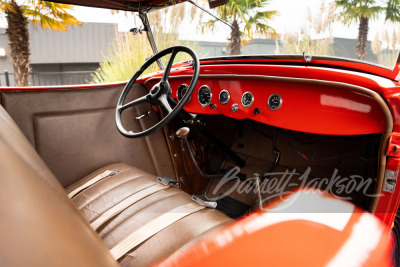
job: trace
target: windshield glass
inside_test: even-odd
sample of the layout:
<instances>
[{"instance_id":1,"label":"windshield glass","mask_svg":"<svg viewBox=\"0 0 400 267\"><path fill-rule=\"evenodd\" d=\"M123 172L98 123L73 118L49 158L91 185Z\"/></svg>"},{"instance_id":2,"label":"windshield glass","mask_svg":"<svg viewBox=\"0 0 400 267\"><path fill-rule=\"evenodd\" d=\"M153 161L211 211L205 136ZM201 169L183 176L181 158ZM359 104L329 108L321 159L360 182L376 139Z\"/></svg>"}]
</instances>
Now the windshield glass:
<instances>
[{"instance_id":1,"label":"windshield glass","mask_svg":"<svg viewBox=\"0 0 400 267\"><path fill-rule=\"evenodd\" d=\"M148 17L158 51L176 45L184 45L193 49L200 58L210 58L234 55L299 55L330 56L362 61L393 69L398 56L400 44L400 31L397 14L400 6L394 5L391 10L386 4L393 1L363 0L305 0L301 1L287 0L231 0L226 5L210 10L207 1L195 0L196 4L229 23L232 27L226 25L190 3L186 2L148 13ZM150 46L145 32L134 34L128 31L135 26L138 30L143 25L137 14L119 12L120 17L124 17L124 24L119 21L112 47L103 53L104 58L92 79L95 83L120 81L129 79L140 67L147 58L154 54ZM110 14L110 10L103 10L101 17L97 8L94 21ZM175 62L190 60L186 54L181 53L175 58ZM157 64L153 64L143 75L159 70ZM82 19L86 19L91 12L83 12ZM168 56L162 59L165 66L168 61Z\"/></svg>"},{"instance_id":2,"label":"windshield glass","mask_svg":"<svg viewBox=\"0 0 400 267\"><path fill-rule=\"evenodd\" d=\"M227 26L189 3L181 4L148 14L160 50L171 45L181 44L191 46L202 58L210 57L236 55L299 54L315 55L340 57L364 61L392 68L397 59L400 41L399 26L392 21L400 21L395 7L391 11L387 4L391 1L372 1L350 0L332 1L310 0L304 1L282 0L231 0L228 4L209 11L218 17L228 22L232 27ZM196 0L196 4L208 9L208 3Z\"/></svg>"}]
</instances>

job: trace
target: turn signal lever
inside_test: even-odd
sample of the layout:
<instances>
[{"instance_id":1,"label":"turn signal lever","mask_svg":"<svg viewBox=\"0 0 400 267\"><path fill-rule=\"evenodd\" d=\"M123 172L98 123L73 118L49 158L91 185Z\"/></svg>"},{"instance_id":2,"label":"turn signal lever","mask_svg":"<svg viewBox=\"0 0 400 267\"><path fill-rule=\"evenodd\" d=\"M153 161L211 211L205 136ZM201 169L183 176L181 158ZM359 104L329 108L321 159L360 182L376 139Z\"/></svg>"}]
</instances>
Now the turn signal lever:
<instances>
[{"instance_id":1,"label":"turn signal lever","mask_svg":"<svg viewBox=\"0 0 400 267\"><path fill-rule=\"evenodd\" d=\"M187 127L182 127L176 131L176 136L180 139L186 143L187 150L196 168L202 177L209 179L216 178L221 178L224 176L222 175L210 175L203 173L198 164L195 158L192 150L187 138L190 132L190 129Z\"/></svg>"}]
</instances>

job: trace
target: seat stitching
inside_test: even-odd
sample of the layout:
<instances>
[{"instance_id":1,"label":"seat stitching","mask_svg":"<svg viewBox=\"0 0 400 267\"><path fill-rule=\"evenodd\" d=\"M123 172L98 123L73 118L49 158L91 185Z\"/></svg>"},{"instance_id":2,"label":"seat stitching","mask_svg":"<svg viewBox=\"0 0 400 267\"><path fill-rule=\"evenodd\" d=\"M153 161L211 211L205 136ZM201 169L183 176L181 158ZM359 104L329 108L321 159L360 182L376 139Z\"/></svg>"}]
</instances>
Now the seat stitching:
<instances>
[{"instance_id":1,"label":"seat stitching","mask_svg":"<svg viewBox=\"0 0 400 267\"><path fill-rule=\"evenodd\" d=\"M105 181L112 177L121 176L121 174L124 174L128 172L135 171L135 169L127 169L129 170L122 171L118 173L114 174L116 175L105 177L105 178L100 180L96 183L84 189L74 196L72 199L74 199L82 193L91 188L95 185ZM145 174L137 174L140 175L147 175Z\"/></svg>"},{"instance_id":2,"label":"seat stitching","mask_svg":"<svg viewBox=\"0 0 400 267\"><path fill-rule=\"evenodd\" d=\"M120 174L124 174L134 169L127 169L129 170L122 171L112 176L108 176L102 179L88 187L87 187L82 190L71 199L73 200L81 194L93 187L93 186L105 181L114 176L115 178L117 175L120 176L122 175ZM100 171L99 173L101 173Z\"/></svg>"},{"instance_id":3,"label":"seat stitching","mask_svg":"<svg viewBox=\"0 0 400 267\"><path fill-rule=\"evenodd\" d=\"M86 196L84 191L87 191L85 190L83 191L79 194L83 194L80 196L86 198L90 201L86 202L84 202L79 205L78 208L80 210L92 202L97 199L102 195L114 189L119 186L136 179L138 179L142 177L145 177L145 175L137 175L139 176L130 177L123 181L117 182L110 187L105 189L104 193L101 189L97 190L101 193L95 194L94 199L92 195L92 198ZM104 181L102 182L109 181L107 180L111 177L117 177L115 176L111 176L107 178L102 180L95 184L96 185L100 185L100 182ZM91 187L90 187L86 189L93 188ZM78 205L78 203L75 204Z\"/></svg>"},{"instance_id":4,"label":"seat stitching","mask_svg":"<svg viewBox=\"0 0 400 267\"><path fill-rule=\"evenodd\" d=\"M182 192L174 192L170 195L165 196L161 197L163 198L155 199L149 203L145 206L139 209L133 213L131 214L124 214L124 212L133 206L132 205L116 216L113 217L115 218L124 215L124 217L118 224L114 225L114 227L108 229L108 233L107 233L102 236L103 241L106 238L116 230L116 228L122 227L128 230L123 224L132 217L144 209L148 207L156 202L161 201L169 197L171 197L179 194ZM167 190L160 190L162 191L155 192L155 193L144 198L138 202L134 203L134 205L138 204L142 201L144 201L148 198L158 193L164 191L164 192ZM106 224L97 230L104 230Z\"/></svg>"},{"instance_id":5,"label":"seat stitching","mask_svg":"<svg viewBox=\"0 0 400 267\"><path fill-rule=\"evenodd\" d=\"M108 210L114 207L123 201L132 196L140 192L153 186L157 184L158 183L153 183L155 184L151 184L146 187L142 188L141 189L137 191L132 193L124 198L118 201L118 202L114 200L114 198L113 196L112 206L107 208L109 209ZM97 212L95 213L98 213L98 216L92 219L90 223L91 223L100 217L101 214ZM126 208L117 214L115 215L117 215L122 212L129 207ZM111 202L109 201L108 201L104 199L104 202ZM151 195L155 193L157 193L156 192L149 194ZM137 203L137 201L134 203L133 204ZM114 214L113 218L115 216Z\"/></svg>"},{"instance_id":6,"label":"seat stitching","mask_svg":"<svg viewBox=\"0 0 400 267\"><path fill-rule=\"evenodd\" d=\"M176 195L183 193L178 191L179 192L174 192L173 194L165 196L159 199L156 199L149 203L145 206L139 209L132 214L126 216L122 221L117 224L111 229L109 229L109 232L102 236L102 240L106 239L108 236L113 234L114 231L115 233L116 228L123 227L124 227L123 224L135 215L144 209L149 207L157 202L164 200L167 198L172 197ZM166 189L157 192L133 204L137 204L152 196L160 192L168 190ZM119 216L121 215L125 215L124 213L128 208L116 216L114 216L114 218ZM105 229L103 228L108 225L105 224L100 228L98 229L99 231ZM114 244L116 244L114 241L113 237L111 237L113 240ZM131 205L129 208L132 207Z\"/></svg>"},{"instance_id":7,"label":"seat stitching","mask_svg":"<svg viewBox=\"0 0 400 267\"><path fill-rule=\"evenodd\" d=\"M84 209L87 205L89 205L95 201L102 197L107 193L109 193L115 189L121 186L125 186L124 185L137 179L140 179L146 176L137 176L135 177L131 177L126 180L119 183L113 184L113 186L109 188L107 188L103 191L102 189L98 189L99 194L97 194L93 199L93 195L89 200L90 201L86 203L82 205L82 203L79 208L80 210ZM154 185L156 181L154 179Z\"/></svg>"},{"instance_id":8,"label":"seat stitching","mask_svg":"<svg viewBox=\"0 0 400 267\"><path fill-rule=\"evenodd\" d=\"M116 163L104 167L84 177L80 180L74 183L66 188L67 193L68 195L68 192L72 186L76 187L76 188L81 186L92 179L108 170L117 169L120 171L113 175L120 175L128 171L134 170L132 169L134 168L124 170L120 170L117 168L119 164L120 163ZM71 198L73 199L82 192L101 181L108 178L109 176L113 176L111 175L108 176L103 178L98 181L90 186L85 188L81 190L76 194ZM90 176L92 177L87 177Z\"/></svg>"},{"instance_id":9,"label":"seat stitching","mask_svg":"<svg viewBox=\"0 0 400 267\"><path fill-rule=\"evenodd\" d=\"M119 186L138 178L143 177L141 176L134 176L136 177L132 177L126 178L129 180L125 180L119 183L117 183L113 184L110 188L106 188L106 189L104 192L100 189L99 189L92 195L86 195L87 192L81 192L79 197L84 198L80 200L79 203L74 199L74 202L78 209L81 210L86 206L91 204L90 203L99 198L105 193L114 189ZM108 178L104 179L105 180Z\"/></svg>"},{"instance_id":10,"label":"seat stitching","mask_svg":"<svg viewBox=\"0 0 400 267\"><path fill-rule=\"evenodd\" d=\"M203 232L197 235L192 239L186 242L180 246L177 250L177 251L183 248L188 245L195 239L197 243L199 241L198 237L204 238L206 236L214 231L218 231L218 227L223 227L230 224L233 220L228 217L227 217L225 221L219 222L221 221L216 221L216 224L211 226L203 231ZM126 257L130 257L134 258L135 257L134 253L140 246L137 247L137 248L130 251L120 258L119 262L121 263ZM187 216L181 219L182 220L198 213L203 212L207 212L207 208L202 210L198 211ZM156 234L148 239L149 240L154 238L158 238ZM159 233L163 233L162 232L167 230L169 228L168 227L159 232ZM174 223L177 223L181 220L179 220ZM141 245L145 244L145 242L144 241ZM206 235L202 237L201 237L202 235Z\"/></svg>"}]
</instances>

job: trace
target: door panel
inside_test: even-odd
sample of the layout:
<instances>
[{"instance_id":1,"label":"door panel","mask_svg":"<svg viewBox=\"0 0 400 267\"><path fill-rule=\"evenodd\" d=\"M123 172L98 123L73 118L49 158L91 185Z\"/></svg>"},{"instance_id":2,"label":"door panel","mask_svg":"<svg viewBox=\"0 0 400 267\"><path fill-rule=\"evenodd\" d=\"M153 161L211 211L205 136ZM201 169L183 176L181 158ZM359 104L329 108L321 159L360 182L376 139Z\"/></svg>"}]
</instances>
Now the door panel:
<instances>
[{"instance_id":1,"label":"door panel","mask_svg":"<svg viewBox=\"0 0 400 267\"><path fill-rule=\"evenodd\" d=\"M163 176L175 177L175 173L166 141L163 131L159 131L147 137L135 139L128 139L119 134L116 128L114 119L116 103L121 92L122 85L103 88L84 89L74 88L67 90L2 92L2 105L16 122L43 159L59 180L63 186L67 186L93 171L108 164L122 162L137 166L150 173ZM142 130L142 121L136 120L135 116L142 112L137 109L130 111L126 110L126 116L123 117L126 128L132 130ZM141 85L137 84L132 89L132 96L141 95L147 90ZM146 119L154 121L158 119L158 114L154 112Z\"/></svg>"}]
</instances>

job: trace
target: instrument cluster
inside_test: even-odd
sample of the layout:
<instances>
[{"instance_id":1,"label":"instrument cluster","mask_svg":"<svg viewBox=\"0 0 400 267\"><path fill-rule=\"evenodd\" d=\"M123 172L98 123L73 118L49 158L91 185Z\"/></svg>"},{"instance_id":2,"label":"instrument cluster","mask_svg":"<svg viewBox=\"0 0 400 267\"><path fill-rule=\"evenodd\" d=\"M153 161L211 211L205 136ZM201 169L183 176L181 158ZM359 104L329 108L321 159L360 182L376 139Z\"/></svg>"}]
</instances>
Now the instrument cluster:
<instances>
[{"instance_id":1,"label":"instrument cluster","mask_svg":"<svg viewBox=\"0 0 400 267\"><path fill-rule=\"evenodd\" d=\"M222 105L226 105L231 104L231 112L236 112L240 109L239 102L243 108L251 108L255 101L254 95L251 91L247 91L242 94L240 99L233 99L229 90L225 89L221 90L218 95L218 100L213 100L213 93L211 88L207 85L202 85L199 89L197 95L197 99L199 104L203 107L209 107L212 109L217 108L217 103ZM275 111L280 109L282 105L282 97L278 94L274 93L269 96L265 104L269 107L270 110ZM177 90L177 99L180 101L186 92L188 87L187 84L181 84ZM255 106L253 113L257 115L260 113L260 109Z\"/></svg>"}]
</instances>

